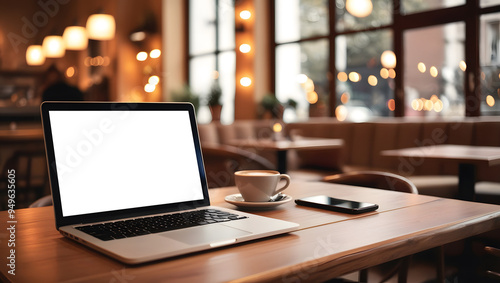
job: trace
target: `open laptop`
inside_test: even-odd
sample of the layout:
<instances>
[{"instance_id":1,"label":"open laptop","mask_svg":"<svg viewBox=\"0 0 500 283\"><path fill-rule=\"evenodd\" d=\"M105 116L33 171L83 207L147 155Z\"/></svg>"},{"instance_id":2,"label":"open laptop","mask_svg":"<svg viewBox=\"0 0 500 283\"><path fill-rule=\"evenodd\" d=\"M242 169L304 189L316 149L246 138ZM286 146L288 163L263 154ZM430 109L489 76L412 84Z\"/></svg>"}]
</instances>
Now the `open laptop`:
<instances>
[{"instance_id":1,"label":"open laptop","mask_svg":"<svg viewBox=\"0 0 500 283\"><path fill-rule=\"evenodd\" d=\"M44 102L41 106L41 112L56 224L56 228L65 236L128 264L135 264L246 241L292 231L297 228L298 224L219 207L210 206L208 190L194 109L190 103L111 103L81 102Z\"/></svg>"}]
</instances>

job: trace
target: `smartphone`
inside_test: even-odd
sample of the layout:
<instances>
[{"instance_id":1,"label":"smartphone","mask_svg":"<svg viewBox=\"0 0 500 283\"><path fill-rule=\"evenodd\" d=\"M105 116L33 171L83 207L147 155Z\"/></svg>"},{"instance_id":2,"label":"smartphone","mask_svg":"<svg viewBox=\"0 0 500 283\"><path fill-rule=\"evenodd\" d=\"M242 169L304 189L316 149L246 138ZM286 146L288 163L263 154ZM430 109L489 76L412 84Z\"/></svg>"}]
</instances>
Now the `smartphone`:
<instances>
[{"instance_id":1,"label":"smartphone","mask_svg":"<svg viewBox=\"0 0 500 283\"><path fill-rule=\"evenodd\" d=\"M348 200L334 198L324 195L319 195L317 196L313 196L300 199L296 199L295 202L299 205L307 206L312 207L324 209L340 212L352 214L358 214L373 211L380 207L376 204L371 203L359 202Z\"/></svg>"}]
</instances>

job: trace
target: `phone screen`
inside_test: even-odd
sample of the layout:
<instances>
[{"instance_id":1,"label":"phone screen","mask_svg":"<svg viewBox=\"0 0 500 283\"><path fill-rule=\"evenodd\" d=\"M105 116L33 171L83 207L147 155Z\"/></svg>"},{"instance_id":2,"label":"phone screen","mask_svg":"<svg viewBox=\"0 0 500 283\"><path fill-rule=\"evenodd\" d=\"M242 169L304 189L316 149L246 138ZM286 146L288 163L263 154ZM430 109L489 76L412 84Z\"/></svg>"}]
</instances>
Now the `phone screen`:
<instances>
[{"instance_id":1,"label":"phone screen","mask_svg":"<svg viewBox=\"0 0 500 283\"><path fill-rule=\"evenodd\" d=\"M350 213L355 214L372 211L379 209L377 204L347 200L334 198L324 195L320 195L318 196L314 196L295 200L297 204L307 206L326 209L336 211Z\"/></svg>"}]
</instances>

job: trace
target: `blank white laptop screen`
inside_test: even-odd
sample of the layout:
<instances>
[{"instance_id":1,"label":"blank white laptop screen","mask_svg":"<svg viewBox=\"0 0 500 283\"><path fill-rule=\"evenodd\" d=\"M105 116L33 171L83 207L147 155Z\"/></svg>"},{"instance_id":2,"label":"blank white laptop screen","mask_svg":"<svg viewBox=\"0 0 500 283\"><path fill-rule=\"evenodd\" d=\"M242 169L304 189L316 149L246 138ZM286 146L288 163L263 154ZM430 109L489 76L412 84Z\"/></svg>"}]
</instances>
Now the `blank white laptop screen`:
<instances>
[{"instance_id":1,"label":"blank white laptop screen","mask_svg":"<svg viewBox=\"0 0 500 283\"><path fill-rule=\"evenodd\" d=\"M188 111L49 111L63 216L70 216L173 203L203 199L203 194L195 148Z\"/></svg>"}]
</instances>

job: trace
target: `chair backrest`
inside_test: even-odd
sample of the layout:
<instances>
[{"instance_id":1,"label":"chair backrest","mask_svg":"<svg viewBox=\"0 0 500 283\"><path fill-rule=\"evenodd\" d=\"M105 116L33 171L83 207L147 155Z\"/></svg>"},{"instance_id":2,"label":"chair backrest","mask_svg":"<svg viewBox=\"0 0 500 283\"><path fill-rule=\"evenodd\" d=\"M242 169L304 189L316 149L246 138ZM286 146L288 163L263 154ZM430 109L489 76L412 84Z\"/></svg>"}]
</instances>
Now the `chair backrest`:
<instances>
[{"instance_id":1,"label":"chair backrest","mask_svg":"<svg viewBox=\"0 0 500 283\"><path fill-rule=\"evenodd\" d=\"M46 165L45 152L43 148L35 148L31 149L16 150L6 161L3 169L0 175L0 182L1 188L7 188L7 185L2 185L8 182L8 172L13 169L15 170L16 192L16 208L21 208L28 207L30 203L46 194L48 187L48 175ZM2 206L8 202L3 201L0 205L1 209L6 209ZM2 194L1 200L8 194Z\"/></svg>"},{"instance_id":2,"label":"chair backrest","mask_svg":"<svg viewBox=\"0 0 500 283\"><path fill-rule=\"evenodd\" d=\"M249 151L235 147L222 145L214 146L202 145L202 150L207 180L209 188L231 186L235 186L234 177L234 172L241 170L261 169L262 170L273 170L274 166L271 162L259 155Z\"/></svg>"},{"instance_id":3,"label":"chair backrest","mask_svg":"<svg viewBox=\"0 0 500 283\"><path fill-rule=\"evenodd\" d=\"M388 172L376 171L358 171L356 172L350 172L327 176L321 180L325 182L342 184L360 186L396 191L418 194L418 191L415 185L408 179L402 176Z\"/></svg>"},{"instance_id":4,"label":"chair backrest","mask_svg":"<svg viewBox=\"0 0 500 283\"><path fill-rule=\"evenodd\" d=\"M54 205L53 204L51 195L47 195L41 198L40 198L34 202L28 207L32 208L37 207L42 207Z\"/></svg>"}]
</instances>

